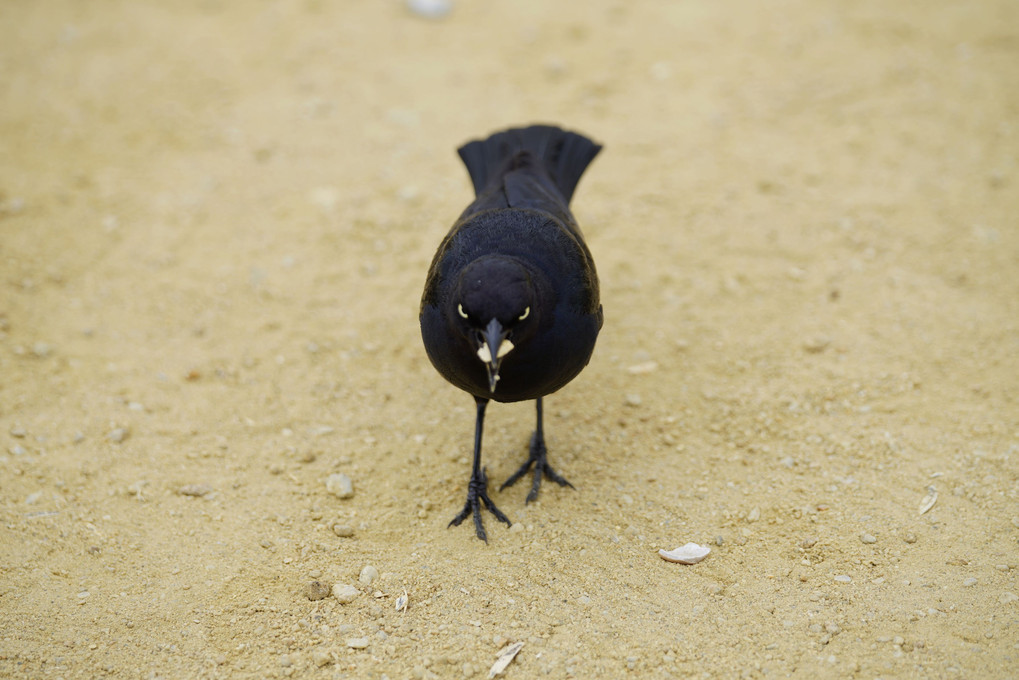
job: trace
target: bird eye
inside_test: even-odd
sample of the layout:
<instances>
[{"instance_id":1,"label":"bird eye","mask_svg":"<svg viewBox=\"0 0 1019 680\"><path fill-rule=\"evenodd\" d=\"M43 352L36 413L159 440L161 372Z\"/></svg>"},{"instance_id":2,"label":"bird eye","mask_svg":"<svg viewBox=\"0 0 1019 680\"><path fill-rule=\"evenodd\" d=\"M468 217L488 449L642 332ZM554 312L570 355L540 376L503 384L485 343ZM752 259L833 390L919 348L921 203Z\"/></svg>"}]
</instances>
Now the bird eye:
<instances>
[{"instance_id":1,"label":"bird eye","mask_svg":"<svg viewBox=\"0 0 1019 680\"><path fill-rule=\"evenodd\" d=\"M518 321L522 321L526 319L529 315L530 311L530 306L526 307L523 313L518 317Z\"/></svg>"},{"instance_id":2,"label":"bird eye","mask_svg":"<svg viewBox=\"0 0 1019 680\"><path fill-rule=\"evenodd\" d=\"M464 310L462 306L462 304L458 304L457 310L459 314L462 318L467 319L468 315Z\"/></svg>"}]
</instances>

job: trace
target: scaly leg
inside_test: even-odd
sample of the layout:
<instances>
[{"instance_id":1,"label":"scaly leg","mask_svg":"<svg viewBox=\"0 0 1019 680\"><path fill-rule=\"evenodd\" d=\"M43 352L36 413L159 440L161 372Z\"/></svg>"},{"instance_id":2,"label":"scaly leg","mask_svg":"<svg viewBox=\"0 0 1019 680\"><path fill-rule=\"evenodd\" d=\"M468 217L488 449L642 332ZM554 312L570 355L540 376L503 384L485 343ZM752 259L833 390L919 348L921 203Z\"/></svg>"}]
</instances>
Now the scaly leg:
<instances>
[{"instance_id":1,"label":"scaly leg","mask_svg":"<svg viewBox=\"0 0 1019 680\"><path fill-rule=\"evenodd\" d=\"M544 440L543 431L543 416L542 399L538 398L536 402L537 422L535 431L531 438L529 459L501 485L500 490L512 485L525 474L534 465L534 471L533 483L525 502L529 503L537 498L543 476L560 485L574 488L570 482L556 472L547 462L547 451Z\"/></svg>"},{"instance_id":2,"label":"scaly leg","mask_svg":"<svg viewBox=\"0 0 1019 680\"><path fill-rule=\"evenodd\" d=\"M481 449L484 415L488 399L476 398L477 405L473 465L471 477L469 483L466 502L462 511L447 526L459 526L467 516L473 514L474 523L477 537L487 542L487 536L482 522L481 509L482 504L500 521L510 525L510 521L495 505L487 495L487 476L485 470L481 465Z\"/></svg>"}]
</instances>

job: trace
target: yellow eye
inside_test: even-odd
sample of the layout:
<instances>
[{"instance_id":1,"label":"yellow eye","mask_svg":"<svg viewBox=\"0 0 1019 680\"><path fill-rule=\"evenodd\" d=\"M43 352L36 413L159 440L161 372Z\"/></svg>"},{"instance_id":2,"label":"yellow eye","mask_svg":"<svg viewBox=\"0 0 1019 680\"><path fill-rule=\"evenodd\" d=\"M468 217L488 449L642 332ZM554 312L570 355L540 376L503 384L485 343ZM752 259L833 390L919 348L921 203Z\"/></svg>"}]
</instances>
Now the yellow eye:
<instances>
[{"instance_id":1,"label":"yellow eye","mask_svg":"<svg viewBox=\"0 0 1019 680\"><path fill-rule=\"evenodd\" d=\"M526 307L522 315L518 317L518 321L522 321L526 319L529 315L530 311L530 306Z\"/></svg>"},{"instance_id":2,"label":"yellow eye","mask_svg":"<svg viewBox=\"0 0 1019 680\"><path fill-rule=\"evenodd\" d=\"M462 306L462 304L458 304L457 310L459 314L462 318L467 319L468 315L464 310Z\"/></svg>"}]
</instances>

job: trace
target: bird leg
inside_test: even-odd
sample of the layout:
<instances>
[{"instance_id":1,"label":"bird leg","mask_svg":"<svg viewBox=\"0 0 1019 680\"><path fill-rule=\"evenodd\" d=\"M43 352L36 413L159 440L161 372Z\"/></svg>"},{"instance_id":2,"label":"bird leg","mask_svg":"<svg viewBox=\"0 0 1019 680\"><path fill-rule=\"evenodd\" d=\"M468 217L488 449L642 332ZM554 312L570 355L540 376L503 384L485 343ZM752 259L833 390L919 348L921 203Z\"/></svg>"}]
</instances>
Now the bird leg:
<instances>
[{"instance_id":1,"label":"bird leg","mask_svg":"<svg viewBox=\"0 0 1019 680\"><path fill-rule=\"evenodd\" d=\"M544 440L543 431L543 416L542 399L538 398L536 402L537 420L536 429L531 438L529 458L521 467L502 484L500 490L512 485L534 466L534 473L532 487L526 498L525 504L537 499L543 476L560 485L575 488L570 482L556 472L547 462L547 451Z\"/></svg>"},{"instance_id":2,"label":"bird leg","mask_svg":"<svg viewBox=\"0 0 1019 680\"><path fill-rule=\"evenodd\" d=\"M485 470L481 465L481 448L484 414L489 399L476 398L477 409L476 416L475 439L472 474L469 483L466 502L461 512L455 516L448 526L459 526L468 515L473 514L473 518L477 537L487 542L487 536L482 522L481 509L482 504L500 521L511 526L510 520L495 505L487 495L487 476Z\"/></svg>"}]
</instances>

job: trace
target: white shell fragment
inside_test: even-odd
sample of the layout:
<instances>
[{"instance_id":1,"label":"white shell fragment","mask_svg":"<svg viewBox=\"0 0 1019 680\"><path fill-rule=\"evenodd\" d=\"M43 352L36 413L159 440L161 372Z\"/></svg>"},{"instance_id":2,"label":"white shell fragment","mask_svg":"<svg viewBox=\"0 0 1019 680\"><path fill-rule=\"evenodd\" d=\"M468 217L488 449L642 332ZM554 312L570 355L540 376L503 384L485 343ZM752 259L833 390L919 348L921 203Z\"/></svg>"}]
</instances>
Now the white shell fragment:
<instances>
[{"instance_id":1,"label":"white shell fragment","mask_svg":"<svg viewBox=\"0 0 1019 680\"><path fill-rule=\"evenodd\" d=\"M498 656L496 661L490 669L487 677L490 680L504 671L517 655L524 645L523 640L506 646L498 652Z\"/></svg>"},{"instance_id":2,"label":"white shell fragment","mask_svg":"<svg viewBox=\"0 0 1019 680\"><path fill-rule=\"evenodd\" d=\"M406 611L408 604L408 597L407 592L405 589L404 593L396 599L395 607L396 611Z\"/></svg>"},{"instance_id":3,"label":"white shell fragment","mask_svg":"<svg viewBox=\"0 0 1019 680\"><path fill-rule=\"evenodd\" d=\"M928 493L921 502L919 509L919 515L922 515L928 512L936 504L938 497L938 491L933 487L928 487Z\"/></svg>"},{"instance_id":4,"label":"white shell fragment","mask_svg":"<svg viewBox=\"0 0 1019 680\"><path fill-rule=\"evenodd\" d=\"M683 564L695 564L706 558L711 551L709 547L690 542L671 551L659 550L659 555L666 561Z\"/></svg>"}]
</instances>

